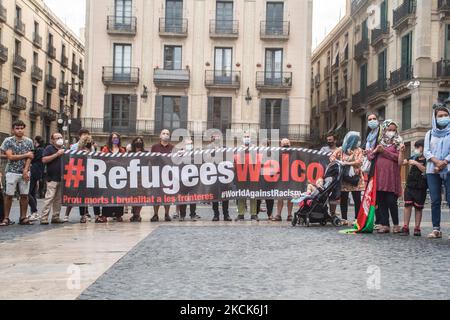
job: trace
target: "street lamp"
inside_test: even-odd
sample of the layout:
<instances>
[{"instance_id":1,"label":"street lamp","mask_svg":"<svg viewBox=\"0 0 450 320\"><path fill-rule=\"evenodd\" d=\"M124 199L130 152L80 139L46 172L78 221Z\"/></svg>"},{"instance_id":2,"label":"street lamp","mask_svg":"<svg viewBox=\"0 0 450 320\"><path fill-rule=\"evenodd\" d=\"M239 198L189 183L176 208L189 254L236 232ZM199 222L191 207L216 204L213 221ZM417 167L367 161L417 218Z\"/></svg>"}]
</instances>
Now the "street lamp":
<instances>
[{"instance_id":1,"label":"street lamp","mask_svg":"<svg viewBox=\"0 0 450 320\"><path fill-rule=\"evenodd\" d=\"M69 95L71 92L71 90L67 90L67 94L65 95L64 102L64 108L60 114L59 115L58 124L60 127L66 144L69 145L71 141L70 130L70 126L72 123L72 115L69 104L68 103ZM68 88L72 86L81 85L82 87L83 83L81 80L80 82L76 83L72 83L66 82L65 84Z\"/></svg>"}]
</instances>

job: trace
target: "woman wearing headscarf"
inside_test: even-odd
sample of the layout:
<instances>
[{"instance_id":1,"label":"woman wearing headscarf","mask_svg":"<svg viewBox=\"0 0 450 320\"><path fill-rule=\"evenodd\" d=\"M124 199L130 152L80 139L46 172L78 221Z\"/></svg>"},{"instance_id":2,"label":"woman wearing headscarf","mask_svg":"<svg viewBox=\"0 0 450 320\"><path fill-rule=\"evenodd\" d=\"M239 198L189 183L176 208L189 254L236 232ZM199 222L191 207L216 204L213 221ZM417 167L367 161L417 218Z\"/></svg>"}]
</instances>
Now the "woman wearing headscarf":
<instances>
[{"instance_id":1,"label":"woman wearing headscarf","mask_svg":"<svg viewBox=\"0 0 450 320\"><path fill-rule=\"evenodd\" d=\"M377 231L382 234L390 233L389 212L394 225L393 232L400 233L398 210L398 198L402 195L400 168L404 159L404 152L405 148L403 141L398 132L399 127L397 123L391 120L387 120L381 125L382 135L381 140L378 146L374 149L368 152L368 159L372 160L376 158L375 167L377 174L377 201L379 213L379 217L381 226Z\"/></svg>"},{"instance_id":2,"label":"woman wearing headscarf","mask_svg":"<svg viewBox=\"0 0 450 320\"><path fill-rule=\"evenodd\" d=\"M357 132L349 132L345 137L342 147L337 149L330 158L330 161L338 160L343 162L345 175L343 179L341 191L340 204L342 220L343 225L352 225L352 223L347 221L348 205L349 194L352 193L352 197L354 201L355 213L355 221L357 219L361 204L361 192L365 190L365 185L363 173L361 169L361 166L363 162L363 151L360 146L361 142L360 134ZM355 173L351 178L348 174L351 167Z\"/></svg>"},{"instance_id":3,"label":"woman wearing headscarf","mask_svg":"<svg viewBox=\"0 0 450 320\"><path fill-rule=\"evenodd\" d=\"M434 108L432 123L432 130L428 132L425 138L424 154L427 161L426 174L427 172L427 180L431 198L432 206L432 216L433 232L427 238L436 239L442 238L441 225L441 219L442 185L445 184L447 202L450 203L450 178L449 174L450 152L450 111L444 104L436 104Z\"/></svg>"}]
</instances>

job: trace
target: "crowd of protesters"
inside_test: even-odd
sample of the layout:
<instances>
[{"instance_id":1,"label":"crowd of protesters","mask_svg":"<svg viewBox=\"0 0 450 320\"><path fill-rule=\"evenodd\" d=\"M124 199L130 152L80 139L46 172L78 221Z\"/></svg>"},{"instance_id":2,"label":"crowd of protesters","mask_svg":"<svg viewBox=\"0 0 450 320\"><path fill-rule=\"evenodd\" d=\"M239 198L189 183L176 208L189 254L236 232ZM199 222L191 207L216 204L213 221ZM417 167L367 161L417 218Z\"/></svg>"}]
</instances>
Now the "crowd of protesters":
<instances>
[{"instance_id":1,"label":"crowd of protesters","mask_svg":"<svg viewBox=\"0 0 450 320\"><path fill-rule=\"evenodd\" d=\"M366 137L361 137L359 133L350 132L339 148L337 136L330 134L327 138L327 145L319 151L330 155L330 161L339 161L343 167L343 177L338 189L329 200L331 216L338 215L338 207L344 225L354 225L348 215L350 194L354 205L354 219L357 220L361 207L361 199L366 188L367 179L376 173L377 208L376 212L375 229L380 234L394 233L406 236L410 234L410 221L414 208L415 214L414 236L421 236L421 222L428 189L430 191L433 229L428 238L442 238L441 225L441 207L443 190L445 190L446 200L450 203L450 111L445 104L437 104L433 106L432 128L423 139L414 143L414 151L411 157L405 155L405 145L399 133L399 126L395 121L389 120L382 121L375 112L367 115L368 133ZM25 136L26 125L19 120L12 124L12 136L4 140L0 150L1 157L7 159L4 179L0 176L0 184L3 179L6 183L0 195L0 201L4 203L0 210L0 226L8 226L15 223L9 218L14 195L19 191L20 207L19 225L29 225L36 221L43 225L64 223L68 222L72 207L67 207L64 219L60 218L61 207L62 157L66 146L62 135L56 131L51 137L50 144L46 146L42 138L38 136L32 140ZM69 148L73 151L100 151L104 153L121 154L129 152L155 152L164 154L176 151L191 151L195 148L191 139L185 140L182 148L178 149L171 143L171 134L169 130L163 130L160 135L160 141L147 150L143 137L135 137L130 144L124 147L120 134L111 133L105 146L100 147L93 139L88 130L82 129L79 133L79 141ZM246 211L250 213L251 220L259 221L258 215L265 210L270 221L281 222L285 201L277 201L277 210L274 216L275 201L271 199L264 200L265 209L262 206L263 201L254 199L239 199L237 203L237 221L244 220ZM114 207L92 207L96 223L107 223L109 218L122 223L129 208L122 206ZM232 221L229 210L229 201L212 202L213 221L220 221L220 204L224 221ZM164 221L169 222L174 218L183 222L186 218L188 205L177 205L174 217L170 215L171 206L164 205ZM37 189L42 189L44 177L46 184L46 193L40 215L37 205ZM79 207L80 223L86 223L92 219L88 207ZM132 206L130 222L141 222L142 207ZM214 135L206 149L215 149L223 147L219 136ZM189 204L189 215L192 222L200 219L196 204ZM401 166L410 166L405 187L402 191ZM404 219L402 227L399 220L399 198L404 199ZM255 147L249 134L244 134L242 147ZM289 139L281 139L281 154L291 147ZM154 206L151 222L158 222L160 206ZM293 202L286 201L289 222L293 217ZM27 215L29 205L31 215Z\"/></svg>"}]
</instances>

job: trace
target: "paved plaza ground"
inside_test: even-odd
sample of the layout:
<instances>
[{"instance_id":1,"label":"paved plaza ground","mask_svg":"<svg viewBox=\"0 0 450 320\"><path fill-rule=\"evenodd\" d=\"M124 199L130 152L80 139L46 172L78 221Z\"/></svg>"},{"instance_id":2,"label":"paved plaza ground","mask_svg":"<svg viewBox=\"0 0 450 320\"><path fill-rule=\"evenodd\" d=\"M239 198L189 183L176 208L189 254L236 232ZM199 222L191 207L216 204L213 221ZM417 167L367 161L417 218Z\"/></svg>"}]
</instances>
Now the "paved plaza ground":
<instances>
[{"instance_id":1,"label":"paved plaza ground","mask_svg":"<svg viewBox=\"0 0 450 320\"><path fill-rule=\"evenodd\" d=\"M144 223L138 224L113 222L101 225L90 223L83 225L78 224L78 210L73 211L70 223L60 226L14 226L0 230L0 299L170 299L219 299L223 300L236 299L412 299L450 299L450 243L447 239L450 234L449 213L444 209L444 240L431 241L425 238L403 237L395 235L344 235L337 232L343 228L314 226L310 228L300 227L294 228L287 222L278 223L266 221L266 213L261 213L261 222L211 222L212 212L208 206L200 206L197 213L203 218L196 222L149 223L152 210L147 207L143 213ZM423 231L424 235L431 231L430 212L428 208L425 212ZM15 204L12 219L18 221L18 208ZM235 217L235 205L230 210Z\"/></svg>"}]
</instances>

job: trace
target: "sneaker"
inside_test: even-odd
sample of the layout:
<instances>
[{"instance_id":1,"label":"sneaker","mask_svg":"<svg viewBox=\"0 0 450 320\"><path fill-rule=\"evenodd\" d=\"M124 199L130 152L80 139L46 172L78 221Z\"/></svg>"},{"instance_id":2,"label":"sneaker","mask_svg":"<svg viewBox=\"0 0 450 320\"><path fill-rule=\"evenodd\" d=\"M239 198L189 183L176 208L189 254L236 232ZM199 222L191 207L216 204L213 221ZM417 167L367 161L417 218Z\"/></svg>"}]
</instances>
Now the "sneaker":
<instances>
[{"instance_id":1,"label":"sneaker","mask_svg":"<svg viewBox=\"0 0 450 320\"><path fill-rule=\"evenodd\" d=\"M191 215L191 220L199 220L202 218L198 215L196 214L192 216Z\"/></svg>"},{"instance_id":2,"label":"sneaker","mask_svg":"<svg viewBox=\"0 0 450 320\"><path fill-rule=\"evenodd\" d=\"M245 219L244 215L238 215L238 217L234 220L237 221L244 221Z\"/></svg>"},{"instance_id":3,"label":"sneaker","mask_svg":"<svg viewBox=\"0 0 450 320\"><path fill-rule=\"evenodd\" d=\"M62 224L65 222L58 217L55 218L54 217L51 221L52 224Z\"/></svg>"},{"instance_id":4,"label":"sneaker","mask_svg":"<svg viewBox=\"0 0 450 320\"><path fill-rule=\"evenodd\" d=\"M179 215L178 214L174 214L173 217L173 219L178 219L179 217Z\"/></svg>"},{"instance_id":5,"label":"sneaker","mask_svg":"<svg viewBox=\"0 0 450 320\"><path fill-rule=\"evenodd\" d=\"M180 222L184 222L185 221L185 217L181 217L177 220ZM167 221L167 220L166 219L166 221Z\"/></svg>"},{"instance_id":6,"label":"sneaker","mask_svg":"<svg viewBox=\"0 0 450 320\"><path fill-rule=\"evenodd\" d=\"M171 222L172 221L172 217L171 219L170 215L166 215L165 217L165 221L167 222Z\"/></svg>"},{"instance_id":7,"label":"sneaker","mask_svg":"<svg viewBox=\"0 0 450 320\"><path fill-rule=\"evenodd\" d=\"M103 216L98 216L95 221L95 223L99 224L100 223L107 223L108 221L107 217Z\"/></svg>"},{"instance_id":8,"label":"sneaker","mask_svg":"<svg viewBox=\"0 0 450 320\"><path fill-rule=\"evenodd\" d=\"M415 228L414 231L414 236L419 237L421 237L422 236L421 231L421 229L419 228Z\"/></svg>"},{"instance_id":9,"label":"sneaker","mask_svg":"<svg viewBox=\"0 0 450 320\"><path fill-rule=\"evenodd\" d=\"M63 220L64 224L65 223L69 222L69 216L65 216Z\"/></svg>"},{"instance_id":10,"label":"sneaker","mask_svg":"<svg viewBox=\"0 0 450 320\"><path fill-rule=\"evenodd\" d=\"M214 222L216 222L220 221L220 218L217 216L213 216L215 217L211 220Z\"/></svg>"},{"instance_id":11,"label":"sneaker","mask_svg":"<svg viewBox=\"0 0 450 320\"><path fill-rule=\"evenodd\" d=\"M158 215L154 215L151 219L150 222L158 222L159 220L159 219Z\"/></svg>"},{"instance_id":12,"label":"sneaker","mask_svg":"<svg viewBox=\"0 0 450 320\"><path fill-rule=\"evenodd\" d=\"M259 219L257 215L253 215L255 216L251 216L251 221L254 221L259 222Z\"/></svg>"},{"instance_id":13,"label":"sneaker","mask_svg":"<svg viewBox=\"0 0 450 320\"><path fill-rule=\"evenodd\" d=\"M401 229L400 235L403 236L408 236L410 235L410 231L409 227L405 226Z\"/></svg>"},{"instance_id":14,"label":"sneaker","mask_svg":"<svg viewBox=\"0 0 450 320\"><path fill-rule=\"evenodd\" d=\"M232 222L233 221L230 216L226 215L228 216L224 216L224 221L228 222Z\"/></svg>"},{"instance_id":15,"label":"sneaker","mask_svg":"<svg viewBox=\"0 0 450 320\"><path fill-rule=\"evenodd\" d=\"M49 225L49 221L47 219L44 219L40 220L40 225Z\"/></svg>"},{"instance_id":16,"label":"sneaker","mask_svg":"<svg viewBox=\"0 0 450 320\"><path fill-rule=\"evenodd\" d=\"M35 213L31 214L28 218L28 220L34 222L32 221L37 221L41 219L41 217L38 213Z\"/></svg>"},{"instance_id":17,"label":"sneaker","mask_svg":"<svg viewBox=\"0 0 450 320\"><path fill-rule=\"evenodd\" d=\"M431 234L428 235L428 239L441 239L442 237L442 232L438 230L434 230Z\"/></svg>"}]
</instances>

